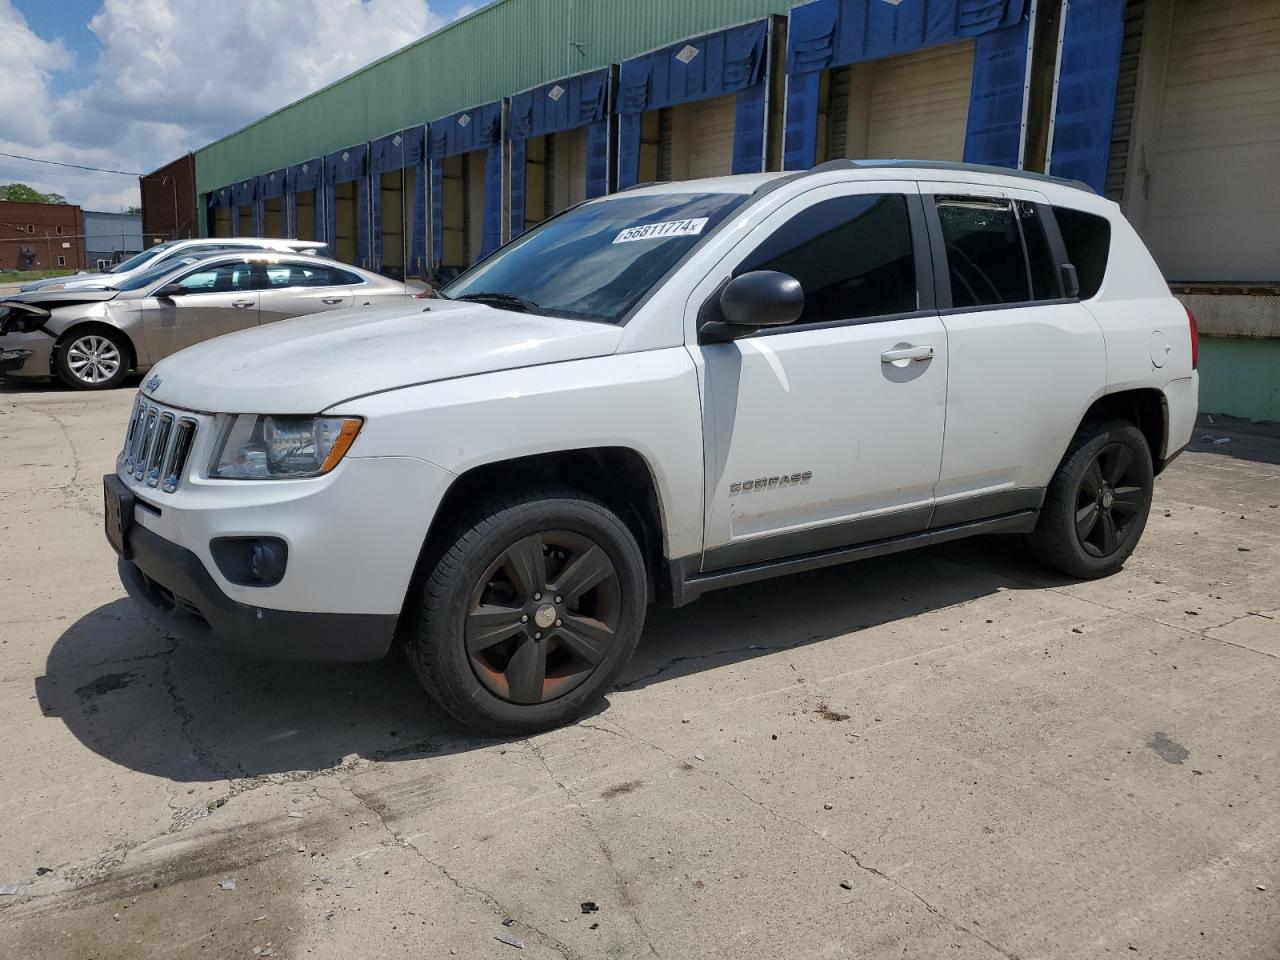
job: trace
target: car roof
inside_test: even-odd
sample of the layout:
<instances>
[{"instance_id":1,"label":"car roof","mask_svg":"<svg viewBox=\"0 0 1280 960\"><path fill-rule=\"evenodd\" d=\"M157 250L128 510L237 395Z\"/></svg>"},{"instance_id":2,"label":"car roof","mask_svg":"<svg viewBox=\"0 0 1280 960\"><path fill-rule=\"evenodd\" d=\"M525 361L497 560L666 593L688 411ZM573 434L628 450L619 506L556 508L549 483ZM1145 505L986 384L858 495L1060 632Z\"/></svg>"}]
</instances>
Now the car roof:
<instances>
[{"instance_id":1,"label":"car roof","mask_svg":"<svg viewBox=\"0 0 1280 960\"><path fill-rule=\"evenodd\" d=\"M232 237L205 237L176 241L171 249L175 249L184 244L197 245L215 244L229 246L244 246L260 249L264 247L282 249L305 250L325 248L327 244L321 241L312 241L282 238Z\"/></svg>"},{"instance_id":2,"label":"car roof","mask_svg":"<svg viewBox=\"0 0 1280 960\"><path fill-rule=\"evenodd\" d=\"M193 255L174 265L172 269L157 278L158 281L179 272L198 267L208 268L225 262L242 261L273 263L283 262L306 267L326 266L354 274L366 282L376 282L390 279L335 259L296 251L248 249L242 252L224 251L206 255Z\"/></svg>"}]
</instances>

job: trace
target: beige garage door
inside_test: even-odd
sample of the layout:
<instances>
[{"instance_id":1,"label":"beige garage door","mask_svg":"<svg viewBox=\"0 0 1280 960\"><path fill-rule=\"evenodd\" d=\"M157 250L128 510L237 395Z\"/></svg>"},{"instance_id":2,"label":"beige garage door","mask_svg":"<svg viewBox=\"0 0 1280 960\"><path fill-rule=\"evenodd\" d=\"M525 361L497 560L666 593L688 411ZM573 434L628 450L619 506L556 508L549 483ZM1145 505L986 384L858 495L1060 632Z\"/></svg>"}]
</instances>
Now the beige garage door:
<instances>
[{"instance_id":1,"label":"beige garage door","mask_svg":"<svg viewBox=\"0 0 1280 960\"><path fill-rule=\"evenodd\" d=\"M1176 0L1169 48L1156 155L1151 165L1150 204L1146 228L1147 242L1168 279L1175 281L1247 281L1280 279L1280 3L1275 0Z\"/></svg>"},{"instance_id":2,"label":"beige garage door","mask_svg":"<svg viewBox=\"0 0 1280 960\"><path fill-rule=\"evenodd\" d=\"M827 158L874 158L962 160L974 63L974 41L964 42L834 70L826 78L827 114L821 155Z\"/></svg>"},{"instance_id":3,"label":"beige garage door","mask_svg":"<svg viewBox=\"0 0 1280 960\"><path fill-rule=\"evenodd\" d=\"M663 134L670 137L670 179L683 180L732 174L732 159L735 119L736 95L729 94L720 97L678 105L670 109L670 131Z\"/></svg>"},{"instance_id":4,"label":"beige garage door","mask_svg":"<svg viewBox=\"0 0 1280 960\"><path fill-rule=\"evenodd\" d=\"M587 128L581 127L554 134L551 155L552 202L550 212L554 213L586 200L587 136Z\"/></svg>"}]
</instances>

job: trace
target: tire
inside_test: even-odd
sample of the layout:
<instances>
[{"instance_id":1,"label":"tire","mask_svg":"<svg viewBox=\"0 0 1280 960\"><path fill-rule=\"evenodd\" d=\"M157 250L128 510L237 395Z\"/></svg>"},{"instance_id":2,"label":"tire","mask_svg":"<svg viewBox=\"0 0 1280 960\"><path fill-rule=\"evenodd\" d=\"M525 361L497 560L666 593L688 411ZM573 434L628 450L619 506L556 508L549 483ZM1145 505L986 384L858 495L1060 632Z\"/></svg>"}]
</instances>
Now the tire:
<instances>
[{"instance_id":1,"label":"tire","mask_svg":"<svg viewBox=\"0 0 1280 960\"><path fill-rule=\"evenodd\" d=\"M76 328L67 333L57 347L54 366L57 376L71 388L81 390L103 390L115 388L125 379L132 365L132 353L124 335L108 327L93 326Z\"/></svg>"},{"instance_id":2,"label":"tire","mask_svg":"<svg viewBox=\"0 0 1280 960\"><path fill-rule=\"evenodd\" d=\"M1153 493L1154 475L1152 456L1144 434L1130 422L1116 419L1087 422L1078 430L1048 488L1037 527L1028 539L1032 554L1043 564L1076 579L1093 579L1108 576L1120 570L1137 545L1147 522Z\"/></svg>"},{"instance_id":3,"label":"tire","mask_svg":"<svg viewBox=\"0 0 1280 960\"><path fill-rule=\"evenodd\" d=\"M464 523L411 598L406 636L409 659L421 684L434 702L463 724L492 735L524 735L575 721L607 692L637 645L646 612L647 582L643 557L633 535L620 519L599 502L572 488L550 488L516 494L489 503Z\"/></svg>"}]
</instances>

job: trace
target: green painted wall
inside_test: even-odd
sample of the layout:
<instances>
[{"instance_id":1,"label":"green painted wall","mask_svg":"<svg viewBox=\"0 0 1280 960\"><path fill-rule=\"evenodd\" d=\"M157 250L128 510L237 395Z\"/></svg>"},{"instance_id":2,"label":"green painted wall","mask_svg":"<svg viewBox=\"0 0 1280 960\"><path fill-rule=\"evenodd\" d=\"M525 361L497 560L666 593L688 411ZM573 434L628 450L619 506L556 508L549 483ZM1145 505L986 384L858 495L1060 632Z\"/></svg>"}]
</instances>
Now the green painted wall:
<instances>
[{"instance_id":1,"label":"green painted wall","mask_svg":"<svg viewBox=\"0 0 1280 960\"><path fill-rule=\"evenodd\" d=\"M617 62L687 36L788 10L792 0L501 0L195 153L198 194L256 175L496 99L571 74Z\"/></svg>"},{"instance_id":2,"label":"green painted wall","mask_svg":"<svg viewBox=\"0 0 1280 960\"><path fill-rule=\"evenodd\" d=\"M1280 421L1280 339L1220 338L1202 337L1200 343L1200 411L1207 413L1219 413L1245 418Z\"/></svg>"}]
</instances>

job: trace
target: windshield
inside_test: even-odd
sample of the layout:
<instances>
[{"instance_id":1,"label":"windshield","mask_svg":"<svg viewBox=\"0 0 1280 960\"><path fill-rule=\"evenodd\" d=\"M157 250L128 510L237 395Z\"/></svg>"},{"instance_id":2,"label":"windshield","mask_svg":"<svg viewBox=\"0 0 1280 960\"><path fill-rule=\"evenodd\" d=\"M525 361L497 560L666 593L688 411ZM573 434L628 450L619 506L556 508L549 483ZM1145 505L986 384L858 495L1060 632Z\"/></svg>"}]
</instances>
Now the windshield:
<instances>
[{"instance_id":1,"label":"windshield","mask_svg":"<svg viewBox=\"0 0 1280 960\"><path fill-rule=\"evenodd\" d=\"M530 231L444 288L439 295L452 299L476 299L509 309L525 309L550 315L613 322L621 320L694 245L746 199L745 194L668 194L621 196L580 206Z\"/></svg>"},{"instance_id":2,"label":"windshield","mask_svg":"<svg viewBox=\"0 0 1280 960\"><path fill-rule=\"evenodd\" d=\"M158 245L131 257L112 267L108 272L114 274L124 273L141 267L171 245L167 243Z\"/></svg>"},{"instance_id":3,"label":"windshield","mask_svg":"<svg viewBox=\"0 0 1280 960\"><path fill-rule=\"evenodd\" d=\"M195 262L197 258L187 257L180 260L169 259L162 263L153 266L132 277L111 285L111 288L122 291L132 291L142 289L167 275L176 271L182 267Z\"/></svg>"}]
</instances>

